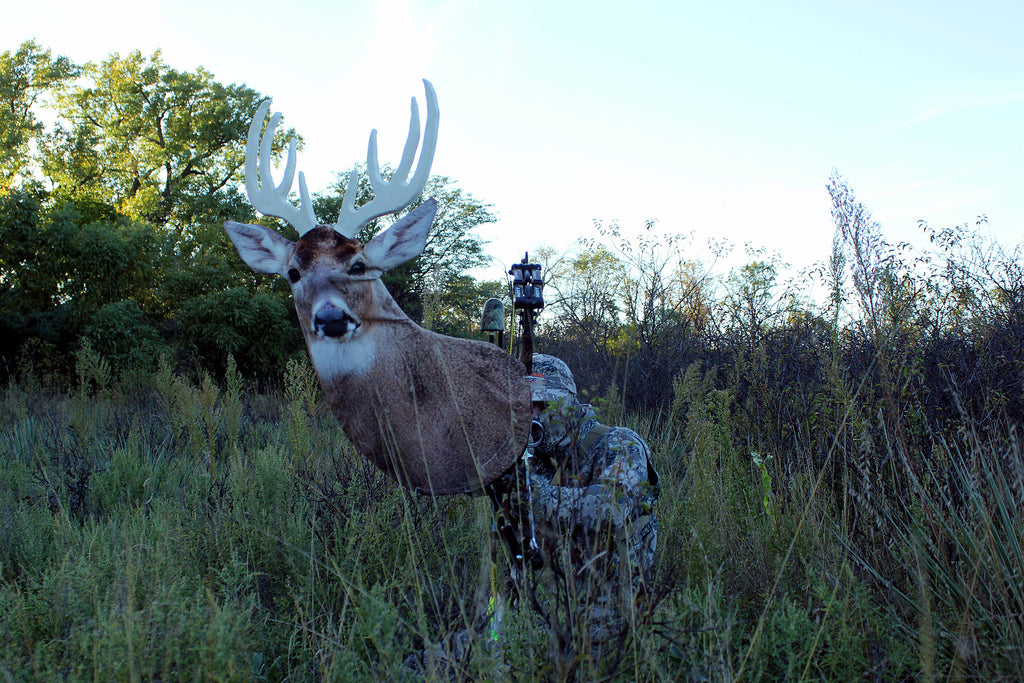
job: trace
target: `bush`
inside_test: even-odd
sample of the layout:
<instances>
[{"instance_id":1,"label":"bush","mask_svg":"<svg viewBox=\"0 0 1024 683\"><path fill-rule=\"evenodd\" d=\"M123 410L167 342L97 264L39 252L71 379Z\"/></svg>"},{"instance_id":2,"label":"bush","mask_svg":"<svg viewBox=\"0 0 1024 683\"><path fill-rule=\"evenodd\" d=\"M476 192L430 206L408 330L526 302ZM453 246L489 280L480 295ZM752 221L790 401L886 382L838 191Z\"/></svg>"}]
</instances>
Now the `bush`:
<instances>
[{"instance_id":1,"label":"bush","mask_svg":"<svg viewBox=\"0 0 1024 683\"><path fill-rule=\"evenodd\" d=\"M138 378L146 377L155 370L157 358L168 350L166 343L135 301L129 299L103 305L91 318L84 330L85 337L91 340L93 348L110 363L115 371Z\"/></svg>"},{"instance_id":2,"label":"bush","mask_svg":"<svg viewBox=\"0 0 1024 683\"><path fill-rule=\"evenodd\" d=\"M233 287L228 289L198 296L183 302L175 315L180 344L196 351L204 367L213 369L218 375L225 371L229 354L235 357L239 371L247 375L280 376L287 360L301 350L303 344L292 306L286 298L275 293L261 292L254 294L244 287Z\"/></svg>"}]
</instances>

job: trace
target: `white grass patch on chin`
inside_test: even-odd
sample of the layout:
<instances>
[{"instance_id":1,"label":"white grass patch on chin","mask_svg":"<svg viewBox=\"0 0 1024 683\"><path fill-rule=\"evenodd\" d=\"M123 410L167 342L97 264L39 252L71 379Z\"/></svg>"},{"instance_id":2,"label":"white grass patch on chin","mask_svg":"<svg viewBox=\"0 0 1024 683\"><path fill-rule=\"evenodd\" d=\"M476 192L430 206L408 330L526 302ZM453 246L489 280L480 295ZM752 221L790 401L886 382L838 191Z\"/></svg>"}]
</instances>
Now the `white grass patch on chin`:
<instances>
[{"instance_id":1,"label":"white grass patch on chin","mask_svg":"<svg viewBox=\"0 0 1024 683\"><path fill-rule=\"evenodd\" d=\"M361 335L346 335L344 341L325 337L311 337L309 347L312 364L320 378L327 382L346 375L365 375L373 365L376 355L372 337Z\"/></svg>"}]
</instances>

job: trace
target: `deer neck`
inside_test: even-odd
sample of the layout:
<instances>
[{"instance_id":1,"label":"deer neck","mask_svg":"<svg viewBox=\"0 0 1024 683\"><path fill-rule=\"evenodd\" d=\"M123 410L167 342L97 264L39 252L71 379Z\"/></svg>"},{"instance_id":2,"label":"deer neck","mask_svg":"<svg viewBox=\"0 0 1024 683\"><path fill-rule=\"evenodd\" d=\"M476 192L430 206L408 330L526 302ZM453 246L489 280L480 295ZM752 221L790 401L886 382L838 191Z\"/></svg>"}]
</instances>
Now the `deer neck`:
<instances>
[{"instance_id":1,"label":"deer neck","mask_svg":"<svg viewBox=\"0 0 1024 683\"><path fill-rule=\"evenodd\" d=\"M337 421L356 450L390 475L418 490L436 493L457 493L474 489L487 472L492 480L521 453L529 431L530 392L521 363L491 344L443 336L423 329L403 315L403 319L380 320L360 338L345 343L361 343L344 351L352 368L352 358L360 355L360 372L327 374L312 344L311 350L325 396Z\"/></svg>"},{"instance_id":2,"label":"deer neck","mask_svg":"<svg viewBox=\"0 0 1024 683\"><path fill-rule=\"evenodd\" d=\"M344 344L344 350L333 354L316 350L319 345L311 345L311 354L325 395L333 413L348 438L358 450L386 471L399 476L394 465L402 459L398 454L422 451L425 444L436 443L436 438L427 434L451 417L445 412L456 410L453 400L441 390L452 374L445 366L444 355L458 345L459 340L447 339L421 328L405 315L375 322L360 336ZM344 364L352 371L336 372Z\"/></svg>"}]
</instances>

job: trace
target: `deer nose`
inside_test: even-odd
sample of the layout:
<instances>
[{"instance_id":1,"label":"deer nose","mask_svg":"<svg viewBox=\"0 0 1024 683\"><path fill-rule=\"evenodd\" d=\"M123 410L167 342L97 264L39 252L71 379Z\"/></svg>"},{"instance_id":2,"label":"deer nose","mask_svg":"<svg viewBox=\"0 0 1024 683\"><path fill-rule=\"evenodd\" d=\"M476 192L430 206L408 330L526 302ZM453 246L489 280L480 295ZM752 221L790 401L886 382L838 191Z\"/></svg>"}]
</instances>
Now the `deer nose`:
<instances>
[{"instance_id":1,"label":"deer nose","mask_svg":"<svg viewBox=\"0 0 1024 683\"><path fill-rule=\"evenodd\" d=\"M361 324L345 311L334 306L326 305L319 309L315 315L313 323L315 334L334 338L343 336L350 332L354 332Z\"/></svg>"}]
</instances>

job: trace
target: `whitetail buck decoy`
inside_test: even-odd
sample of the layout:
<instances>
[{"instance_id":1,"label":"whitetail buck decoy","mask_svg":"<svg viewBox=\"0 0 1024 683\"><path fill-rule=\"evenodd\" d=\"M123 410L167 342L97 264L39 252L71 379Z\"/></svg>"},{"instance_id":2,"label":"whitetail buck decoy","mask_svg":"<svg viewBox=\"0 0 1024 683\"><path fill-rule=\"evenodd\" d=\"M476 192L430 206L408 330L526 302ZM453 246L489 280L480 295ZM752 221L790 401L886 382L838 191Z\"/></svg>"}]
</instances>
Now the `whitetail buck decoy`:
<instances>
[{"instance_id":1,"label":"whitetail buck decoy","mask_svg":"<svg viewBox=\"0 0 1024 683\"><path fill-rule=\"evenodd\" d=\"M252 206L265 215L286 219L299 233L296 243L265 227L227 221L224 226L243 260L257 272L278 274L290 281L294 302L311 359L333 413L356 450L404 484L421 492L437 494L473 492L493 481L522 454L531 423L530 392L522 364L492 344L448 337L420 328L399 307L381 281L382 273L422 253L436 210L436 200L429 199L363 246L355 238L358 230L374 218L400 210L414 201L425 187L436 143L439 110L432 86L425 80L427 107L424 144L415 171L410 174L420 135L418 108L414 97L409 133L403 155L390 181L382 180L377 159L376 131L371 132L366 167L374 198L357 208L358 170L349 175L339 219L331 226L316 223L303 174L299 173L300 206L293 205L288 198L295 170L295 139L291 140L282 184L274 185L271 168L271 143L281 114L274 114L261 137L270 102L261 104L249 129L246 157L246 190Z\"/></svg>"}]
</instances>

